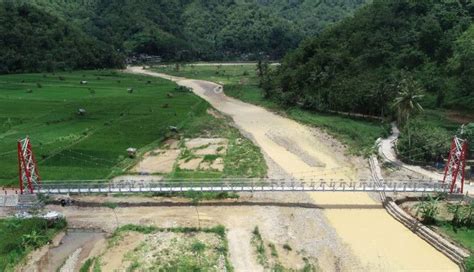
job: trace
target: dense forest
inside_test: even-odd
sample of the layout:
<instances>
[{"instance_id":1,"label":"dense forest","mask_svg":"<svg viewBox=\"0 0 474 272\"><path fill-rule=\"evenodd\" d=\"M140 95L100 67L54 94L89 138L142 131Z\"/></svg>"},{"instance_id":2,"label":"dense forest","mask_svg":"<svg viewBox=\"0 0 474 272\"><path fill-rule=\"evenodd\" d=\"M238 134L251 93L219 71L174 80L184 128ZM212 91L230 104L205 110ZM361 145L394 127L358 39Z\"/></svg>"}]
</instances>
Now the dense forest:
<instances>
[{"instance_id":1,"label":"dense forest","mask_svg":"<svg viewBox=\"0 0 474 272\"><path fill-rule=\"evenodd\" d=\"M374 0L372 4L367 5L358 10L354 16L348 18L324 31L321 35L303 42L300 47L285 58L277 72L263 82L267 96L271 96L283 104L289 106L298 105L305 108L322 111L333 110L385 116L393 112L392 103L402 89L411 89L420 95L425 95L421 103L425 108L454 107L474 111L474 27L473 23L474 9L474 1L437 1L433 0L419 1L400 0L394 1Z\"/></svg>"},{"instance_id":2,"label":"dense forest","mask_svg":"<svg viewBox=\"0 0 474 272\"><path fill-rule=\"evenodd\" d=\"M299 0L295 1L275 0L120 0L0 0L2 16L0 54L2 62L0 73L26 71L41 71L47 69L66 69L121 66L125 57L140 54L160 56L166 60L188 61L193 60L239 60L263 58L279 59L290 49L296 48L303 38L315 35L328 26L352 14L354 10L366 2L366 0L341 0L329 1Z\"/></svg>"},{"instance_id":3,"label":"dense forest","mask_svg":"<svg viewBox=\"0 0 474 272\"><path fill-rule=\"evenodd\" d=\"M34 7L25 5L19 6L6 3L0 3L0 73L12 73L28 71L46 71L70 69L82 69L120 66L123 60L109 47L103 43L86 35L80 31L51 15Z\"/></svg>"},{"instance_id":4,"label":"dense forest","mask_svg":"<svg viewBox=\"0 0 474 272\"><path fill-rule=\"evenodd\" d=\"M457 112L471 115L474 110L474 2L465 0L431 0L419 1L401 0L395 1L375 0L358 10L355 14L328 28L316 37L304 41L298 48L287 55L278 69L271 70L259 64L260 85L264 90L264 96L277 102L286 107L299 107L313 111L331 112L335 111L378 116L386 120L396 120L402 133L397 146L400 157L411 163L439 162L449 149L451 136L456 133L470 140L473 151L474 138L462 135L458 129L459 125L445 119L444 109L453 109Z\"/></svg>"}]
</instances>

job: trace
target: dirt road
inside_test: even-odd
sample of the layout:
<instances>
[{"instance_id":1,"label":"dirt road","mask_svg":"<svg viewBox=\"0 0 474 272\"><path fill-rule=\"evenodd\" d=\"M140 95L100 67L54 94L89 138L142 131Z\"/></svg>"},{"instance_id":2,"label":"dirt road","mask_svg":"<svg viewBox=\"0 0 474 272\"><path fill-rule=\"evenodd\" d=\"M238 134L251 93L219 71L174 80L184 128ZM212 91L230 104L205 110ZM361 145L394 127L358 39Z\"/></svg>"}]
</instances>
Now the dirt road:
<instances>
[{"instance_id":1,"label":"dirt road","mask_svg":"<svg viewBox=\"0 0 474 272\"><path fill-rule=\"evenodd\" d=\"M242 133L254 141L261 149L264 154L272 177L288 175L298 178L346 178L354 179L361 176L368 177L366 162L360 159L346 156L343 148L320 131L308 127L259 107L225 96L217 84L205 81L180 78L144 70L140 67L128 67L127 72L160 77L174 81L181 85L192 88L196 94L206 100L216 109L232 117L236 125ZM458 267L446 257L433 248L392 218L383 209L362 210L333 209L324 211L324 217L321 222L329 223L344 243L361 264L362 269L376 271L422 270L429 271L459 271ZM308 195L316 204L376 204L374 200L366 194L346 194L312 193ZM333 243L338 243L337 238Z\"/></svg>"}]
</instances>

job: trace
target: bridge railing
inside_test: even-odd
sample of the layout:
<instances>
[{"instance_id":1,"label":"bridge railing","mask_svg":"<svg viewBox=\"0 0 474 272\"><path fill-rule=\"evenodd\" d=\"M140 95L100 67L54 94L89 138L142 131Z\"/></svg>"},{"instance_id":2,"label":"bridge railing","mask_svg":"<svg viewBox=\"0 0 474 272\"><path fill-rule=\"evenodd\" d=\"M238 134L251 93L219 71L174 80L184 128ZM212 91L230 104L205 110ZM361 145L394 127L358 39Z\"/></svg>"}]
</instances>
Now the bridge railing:
<instances>
[{"instance_id":1,"label":"bridge railing","mask_svg":"<svg viewBox=\"0 0 474 272\"><path fill-rule=\"evenodd\" d=\"M232 180L228 180L198 180L186 181L180 180L168 181L157 181L105 183L43 183L41 188L37 188L37 192L57 194L66 193L138 193L145 192L160 193L183 192L193 191L202 192L243 192L266 191L290 191L339 192L414 192L418 193L429 192L449 192L448 186L442 183L420 182L393 182L387 181L383 183L364 181L353 181L335 180L323 181L301 180L270 180L250 179Z\"/></svg>"}]
</instances>

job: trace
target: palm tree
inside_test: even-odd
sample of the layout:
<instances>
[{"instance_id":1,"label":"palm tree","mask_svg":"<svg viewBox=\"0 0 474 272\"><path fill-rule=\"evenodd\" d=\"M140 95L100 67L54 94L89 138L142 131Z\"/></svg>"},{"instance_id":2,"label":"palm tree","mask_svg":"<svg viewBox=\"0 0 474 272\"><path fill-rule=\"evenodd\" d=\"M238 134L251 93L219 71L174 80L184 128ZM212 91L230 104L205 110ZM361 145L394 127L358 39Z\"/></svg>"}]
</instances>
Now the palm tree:
<instances>
[{"instance_id":1,"label":"palm tree","mask_svg":"<svg viewBox=\"0 0 474 272\"><path fill-rule=\"evenodd\" d=\"M400 126L402 126L406 124L411 116L415 114L423 111L423 107L418 103L425 95L420 94L423 90L412 78L404 77L401 81L397 87L399 91L397 96L394 101L393 106L396 110L397 114L397 121Z\"/></svg>"}]
</instances>

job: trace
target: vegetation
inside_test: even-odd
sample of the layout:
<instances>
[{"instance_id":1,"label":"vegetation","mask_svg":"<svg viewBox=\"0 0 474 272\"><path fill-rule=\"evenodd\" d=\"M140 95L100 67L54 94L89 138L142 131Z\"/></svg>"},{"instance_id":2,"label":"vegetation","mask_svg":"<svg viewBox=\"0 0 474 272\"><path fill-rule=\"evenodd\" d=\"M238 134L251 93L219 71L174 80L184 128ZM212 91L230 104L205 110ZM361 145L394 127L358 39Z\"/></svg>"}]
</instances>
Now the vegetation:
<instances>
[{"instance_id":1,"label":"vegetation","mask_svg":"<svg viewBox=\"0 0 474 272\"><path fill-rule=\"evenodd\" d=\"M398 95L394 100L393 107L395 108L396 112L397 119L400 126L404 126L409 121L411 116L415 114L423 111L423 108L418 101L424 96L419 94L423 91L412 78L403 78L399 84L398 87L399 90Z\"/></svg>"},{"instance_id":2,"label":"vegetation","mask_svg":"<svg viewBox=\"0 0 474 272\"><path fill-rule=\"evenodd\" d=\"M432 196L428 196L428 199L421 202L417 205L416 216L420 215L421 217L422 222L428 225L430 225L436 223L436 217L439 213L438 207L438 203L439 199L437 198L433 198Z\"/></svg>"},{"instance_id":3,"label":"vegetation","mask_svg":"<svg viewBox=\"0 0 474 272\"><path fill-rule=\"evenodd\" d=\"M305 266L300 270L286 268L284 265L282 265L279 259L279 255L277 250L275 244L269 243L266 245L258 227L259 226L255 226L254 230L252 231L252 235L251 242L255 249L256 254L258 263L263 266L265 270L279 272L291 271L294 272L296 271L307 272L319 271L317 266L310 262L308 258L304 257L302 258L304 262ZM291 251L291 247L287 244L282 247L287 251Z\"/></svg>"},{"instance_id":4,"label":"vegetation","mask_svg":"<svg viewBox=\"0 0 474 272\"><path fill-rule=\"evenodd\" d=\"M220 135L230 139L228 153L224 158L225 162L224 172L208 173L209 172L177 171L172 173L170 177L177 178L239 176L260 177L266 175L266 166L260 151L248 140L242 138L237 129L230 127L226 122L207 113L209 106L206 102L188 91L184 92L175 89L175 84L168 81L142 76L130 75L110 70L0 76L1 91L0 98L0 174L0 185L16 184L17 176L16 141L29 134L43 180L93 180L109 178L126 172L128 167L135 164L139 158L134 159L127 156L126 149L133 146L143 153L156 147L169 137L174 137L175 133L169 130L169 126L176 126L183 137L196 137L207 133L216 136ZM126 89L134 87L135 92L129 94ZM35 83L42 83L42 88L37 88ZM85 113L79 114L78 109L84 109ZM168 108L163 108L162 104L168 104ZM35 89L31 94L28 89ZM172 99L167 95L173 93ZM95 91L92 95L89 90Z\"/></svg>"},{"instance_id":5,"label":"vegetation","mask_svg":"<svg viewBox=\"0 0 474 272\"><path fill-rule=\"evenodd\" d=\"M8 42L0 43L0 73L38 72L80 69L122 67L127 56L137 56L141 54L159 56L165 59L180 60L246 58L255 58L262 55L274 59L280 58L291 48L295 48L305 36L316 34L329 25L351 14L357 8L363 4L366 0L314 1L308 0L291 3L279 0L265 1L237 1L231 0L215 1L153 1L149 0L135 1L82 0L78 1L50 0L0 0L0 40Z\"/></svg>"},{"instance_id":6,"label":"vegetation","mask_svg":"<svg viewBox=\"0 0 474 272\"><path fill-rule=\"evenodd\" d=\"M87 259L81 267L79 271L82 272L89 272L93 267L94 263L96 260L96 258L91 258Z\"/></svg>"},{"instance_id":7,"label":"vegetation","mask_svg":"<svg viewBox=\"0 0 474 272\"><path fill-rule=\"evenodd\" d=\"M135 76L107 70L53 74L1 75L0 112L0 174L0 184L4 185L16 183L16 140L30 135L34 151L39 164L40 174L44 180L93 179L102 179L117 173L122 173L127 166L133 164L134 160L127 157L127 147L145 148L149 145L155 146L169 135L169 126L176 126L184 131L192 121L206 117L207 103L190 93L176 93L172 101L165 95L176 86L166 80L152 79L148 85L149 77ZM136 91L130 95L126 89L132 86ZM165 103L170 103L170 107L164 110L161 106ZM40 90L34 86L39 82L44 86ZM85 109L86 113L82 115L78 114L78 109ZM29 88L36 90L32 93L24 92ZM94 94L89 93L90 89L95 90ZM88 84L79 84L84 80Z\"/></svg>"},{"instance_id":8,"label":"vegetation","mask_svg":"<svg viewBox=\"0 0 474 272\"><path fill-rule=\"evenodd\" d=\"M456 242L474 254L474 202L468 198L457 202L450 202L444 201L440 198L429 197L419 202L415 207L417 216L420 215L423 223L432 225L435 229ZM472 256L466 260L465 265L468 271L473 271L474 267L474 258Z\"/></svg>"},{"instance_id":9,"label":"vegetation","mask_svg":"<svg viewBox=\"0 0 474 272\"><path fill-rule=\"evenodd\" d=\"M0 74L7 73L30 72L62 70L99 68L108 67L122 67L123 57L119 56L112 48L94 38L87 35L65 21L33 6L25 5L17 5L9 1L0 1L0 42Z\"/></svg>"},{"instance_id":10,"label":"vegetation","mask_svg":"<svg viewBox=\"0 0 474 272\"><path fill-rule=\"evenodd\" d=\"M473 97L472 80L473 64L472 41L474 26L471 26L474 13L474 4L470 1L392 1L374 0L372 3L361 8L351 17L326 30L319 36L302 43L298 49L286 56L280 68L271 76L274 84L271 88L271 94L281 105L294 106L321 111L332 110L384 116L391 115L390 107L401 87L418 87L411 93L419 96L421 88L429 98L426 102L428 108L445 107L460 107L470 111L474 109ZM407 74L417 80L412 84L404 83Z\"/></svg>"},{"instance_id":11,"label":"vegetation","mask_svg":"<svg viewBox=\"0 0 474 272\"><path fill-rule=\"evenodd\" d=\"M441 127L435 126L431 123L427 122L422 119L415 119L410 121L409 121L401 131L402 133L397 145L398 152L402 159L410 163L421 164L425 162L440 161L440 156L446 154L449 150L451 140L453 136L452 131L451 132Z\"/></svg>"},{"instance_id":12,"label":"vegetation","mask_svg":"<svg viewBox=\"0 0 474 272\"><path fill-rule=\"evenodd\" d=\"M0 271L14 271L15 266L21 262L28 253L48 243L58 231L64 229L66 226L66 220L59 220L55 222L48 222L47 220L38 218L33 218L29 219L0 219L0 237L3 237L0 241Z\"/></svg>"},{"instance_id":13,"label":"vegetation","mask_svg":"<svg viewBox=\"0 0 474 272\"><path fill-rule=\"evenodd\" d=\"M335 114L315 112L311 110L302 109L297 107L284 108L270 99L265 98L262 88L259 87L259 68L254 65L246 64L228 65L223 66L207 65L181 65L178 71L174 65L153 67L152 70L177 76L190 78L207 80L219 83L224 84L224 92L228 95L248 103L259 105L281 113L286 116L308 125L323 128L349 147L349 152L356 154L367 154L371 153L376 139L380 137L388 135L388 126L376 120L372 121L355 117L351 118ZM274 66L270 66L262 70L275 69ZM264 66L269 64L260 64Z\"/></svg>"},{"instance_id":14,"label":"vegetation","mask_svg":"<svg viewBox=\"0 0 474 272\"><path fill-rule=\"evenodd\" d=\"M160 192L152 193L141 193L140 196L157 197L182 197L191 199L195 203L206 200L216 200L233 199L237 199L240 197L237 193L229 192L205 192L189 191L184 192L166 193L158 193ZM137 196L136 194L118 193L112 195L115 197ZM109 207L110 203L105 202L103 206Z\"/></svg>"},{"instance_id":15,"label":"vegetation","mask_svg":"<svg viewBox=\"0 0 474 272\"><path fill-rule=\"evenodd\" d=\"M162 241L159 247L155 244L149 244L147 239L136 248L125 254L125 258L132 263L128 270L138 269L143 270L149 270L152 266L153 269L171 271L215 271L219 265L222 265L219 260L223 258L226 271L233 271L233 268L228 259L228 248L225 227L220 225L212 228L160 228L152 226L134 225L126 225L117 229L109 240L109 246L113 246L120 242L124 235L130 231L142 233L150 237L161 232L183 233L187 235L181 236L177 236L168 241ZM206 239L205 236L199 236L199 233L207 233L216 235L218 239ZM152 258L150 258L150 252L152 252Z\"/></svg>"},{"instance_id":16,"label":"vegetation","mask_svg":"<svg viewBox=\"0 0 474 272\"><path fill-rule=\"evenodd\" d=\"M204 137L221 137L228 140L227 151L223 154L206 155L203 159L211 162L219 158L223 158L224 166L223 171L203 170L184 170L179 168L179 166L175 167L172 173L168 175L171 178L197 178L204 179L226 177L265 177L267 170L266 163L258 147L253 144L249 139L243 137L237 129L231 126L231 120L224 116L221 116L213 110L212 111L217 117L210 114L195 119L187 128L187 130L182 133L185 138ZM183 147L181 152L180 159L189 160L195 158L193 151Z\"/></svg>"},{"instance_id":17,"label":"vegetation","mask_svg":"<svg viewBox=\"0 0 474 272\"><path fill-rule=\"evenodd\" d=\"M263 240L260 233L258 226L256 226L252 232L252 238L251 242L255 247L255 251L256 249L258 263L265 267L268 267L268 262L266 254L266 248Z\"/></svg>"}]
</instances>

